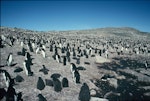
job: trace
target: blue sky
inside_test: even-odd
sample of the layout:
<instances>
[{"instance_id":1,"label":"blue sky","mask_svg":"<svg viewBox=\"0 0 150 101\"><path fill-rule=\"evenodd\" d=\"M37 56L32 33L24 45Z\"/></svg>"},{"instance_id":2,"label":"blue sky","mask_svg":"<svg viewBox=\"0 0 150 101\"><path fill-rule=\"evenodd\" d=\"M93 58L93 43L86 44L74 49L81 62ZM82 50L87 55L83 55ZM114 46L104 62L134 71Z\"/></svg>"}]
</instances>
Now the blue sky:
<instances>
[{"instance_id":1,"label":"blue sky","mask_svg":"<svg viewBox=\"0 0 150 101\"><path fill-rule=\"evenodd\" d=\"M56 30L68 30L96 28L113 27L132 27L141 30L141 31L150 32L150 1L148 0L124 0L118 1L120 0L93 0L95 1L90 0L84 1L86 0L68 1L39 1L41 0L35 1L28 1L30 0L22 1L14 1L8 0L10 1L1 1L1 26L14 27L41 31Z\"/></svg>"}]
</instances>

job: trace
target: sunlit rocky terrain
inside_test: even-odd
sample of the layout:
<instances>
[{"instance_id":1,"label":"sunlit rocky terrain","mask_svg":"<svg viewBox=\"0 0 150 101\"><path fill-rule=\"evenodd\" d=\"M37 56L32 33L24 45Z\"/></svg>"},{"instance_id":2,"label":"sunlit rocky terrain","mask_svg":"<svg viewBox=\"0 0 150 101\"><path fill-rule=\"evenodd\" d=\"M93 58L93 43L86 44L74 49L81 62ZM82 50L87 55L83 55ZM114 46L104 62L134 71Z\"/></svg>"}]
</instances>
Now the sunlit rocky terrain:
<instances>
[{"instance_id":1,"label":"sunlit rocky terrain","mask_svg":"<svg viewBox=\"0 0 150 101\"><path fill-rule=\"evenodd\" d=\"M126 27L122 28L104 28L84 30L56 31L35 31L16 28L1 27L0 36L1 34L0 45L0 67L1 73L0 80L0 100L5 101L8 96L8 87L5 81L2 70L5 70L10 76L14 81L13 86L15 90L17 96L21 91L21 99L24 101L80 101L78 100L85 101L141 101L150 100L150 32L142 32L135 29ZM79 73L80 79L78 84L73 79L73 72L71 72L71 63L74 63L76 67L76 71ZM23 65L27 57L26 53L30 53L30 71L26 76L26 71L24 65ZM82 100L85 96L79 100L79 96L81 93L81 88L85 82L89 86L85 90L86 92L83 91L88 99ZM68 87L62 87L62 78L68 78ZM8 57L11 52L12 54L12 61L10 65L8 65ZM55 85L56 81L60 82L61 83L59 91L55 91L55 87L57 90L57 85ZM39 76L44 83L38 87ZM39 93L46 99L44 100L40 100ZM42 72L43 64L45 67L45 72ZM52 75L58 76L55 81ZM25 54L23 54L23 49L25 50ZM45 56L41 53L44 52ZM66 65L63 63L66 62Z\"/></svg>"}]
</instances>

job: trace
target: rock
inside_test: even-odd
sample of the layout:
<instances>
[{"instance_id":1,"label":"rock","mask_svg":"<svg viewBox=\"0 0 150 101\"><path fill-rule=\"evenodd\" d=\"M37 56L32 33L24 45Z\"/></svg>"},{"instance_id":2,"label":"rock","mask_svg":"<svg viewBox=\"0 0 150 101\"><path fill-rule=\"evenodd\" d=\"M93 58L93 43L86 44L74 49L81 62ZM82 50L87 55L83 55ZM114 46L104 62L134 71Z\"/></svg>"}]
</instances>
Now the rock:
<instances>
[{"instance_id":1,"label":"rock","mask_svg":"<svg viewBox=\"0 0 150 101\"><path fill-rule=\"evenodd\" d=\"M94 89L92 89L91 91L90 89L90 94L91 96L95 96L97 93L98 92Z\"/></svg>"},{"instance_id":2,"label":"rock","mask_svg":"<svg viewBox=\"0 0 150 101\"><path fill-rule=\"evenodd\" d=\"M114 87L116 89L118 86L118 82L117 84L118 80L114 78L109 78L108 81L110 86Z\"/></svg>"},{"instance_id":3,"label":"rock","mask_svg":"<svg viewBox=\"0 0 150 101\"><path fill-rule=\"evenodd\" d=\"M98 63L111 62L111 60L105 58L100 56L95 56L95 62Z\"/></svg>"},{"instance_id":4,"label":"rock","mask_svg":"<svg viewBox=\"0 0 150 101\"><path fill-rule=\"evenodd\" d=\"M145 86L141 87L138 87L143 89L146 90L150 90L150 86Z\"/></svg>"},{"instance_id":5,"label":"rock","mask_svg":"<svg viewBox=\"0 0 150 101\"><path fill-rule=\"evenodd\" d=\"M126 79L126 77L122 75L120 76L115 77L120 80Z\"/></svg>"},{"instance_id":6,"label":"rock","mask_svg":"<svg viewBox=\"0 0 150 101\"><path fill-rule=\"evenodd\" d=\"M111 92L107 92L104 96L104 98L112 98L110 99L115 98L121 95L122 94L118 93L110 91Z\"/></svg>"},{"instance_id":7,"label":"rock","mask_svg":"<svg viewBox=\"0 0 150 101\"><path fill-rule=\"evenodd\" d=\"M145 94L144 92L144 96L150 97L150 92L146 92Z\"/></svg>"},{"instance_id":8,"label":"rock","mask_svg":"<svg viewBox=\"0 0 150 101\"><path fill-rule=\"evenodd\" d=\"M110 101L108 99L95 97L91 97L90 101Z\"/></svg>"}]
</instances>

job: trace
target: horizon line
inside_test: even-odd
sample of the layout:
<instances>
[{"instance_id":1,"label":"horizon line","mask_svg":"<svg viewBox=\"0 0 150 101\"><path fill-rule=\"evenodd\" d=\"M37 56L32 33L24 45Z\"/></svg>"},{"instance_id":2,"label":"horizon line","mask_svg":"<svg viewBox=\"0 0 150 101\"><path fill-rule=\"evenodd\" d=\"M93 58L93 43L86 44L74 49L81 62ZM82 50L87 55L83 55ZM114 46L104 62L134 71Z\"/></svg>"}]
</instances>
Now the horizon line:
<instances>
[{"instance_id":1,"label":"horizon line","mask_svg":"<svg viewBox=\"0 0 150 101\"><path fill-rule=\"evenodd\" d=\"M5 26L0 26L2 29L2 27L11 28L15 28L25 30L29 30L33 31L44 32L57 31L78 31L87 30L100 29L104 29L102 28L106 29L104 28L129 28L134 29L141 32L146 32L148 31L142 31L134 27L123 26L121 27L116 27L112 26L112 27L111 26L107 27L100 27L90 28L76 29L72 29L64 30L66 29L62 30L55 30L57 29L51 30L41 30L31 29L19 27L15 27ZM149 33L150 32L148 32L148 33Z\"/></svg>"}]
</instances>

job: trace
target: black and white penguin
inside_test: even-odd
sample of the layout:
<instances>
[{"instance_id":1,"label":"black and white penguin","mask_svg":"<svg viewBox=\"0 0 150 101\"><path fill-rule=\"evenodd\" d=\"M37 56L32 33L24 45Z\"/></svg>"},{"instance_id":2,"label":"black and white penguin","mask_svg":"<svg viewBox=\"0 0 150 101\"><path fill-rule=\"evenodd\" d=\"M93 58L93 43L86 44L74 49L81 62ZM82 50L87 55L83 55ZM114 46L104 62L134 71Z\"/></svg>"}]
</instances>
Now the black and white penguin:
<instances>
[{"instance_id":1,"label":"black and white penguin","mask_svg":"<svg viewBox=\"0 0 150 101\"><path fill-rule=\"evenodd\" d=\"M26 50L23 46L22 49L22 53L20 53L24 56L25 56Z\"/></svg>"},{"instance_id":2,"label":"black and white penguin","mask_svg":"<svg viewBox=\"0 0 150 101\"><path fill-rule=\"evenodd\" d=\"M50 45L50 52L53 52L53 45Z\"/></svg>"},{"instance_id":3,"label":"black and white penguin","mask_svg":"<svg viewBox=\"0 0 150 101\"><path fill-rule=\"evenodd\" d=\"M23 63L24 68L26 75L31 76L33 76L33 72L31 70L31 66L30 68L31 62L29 60L25 60Z\"/></svg>"},{"instance_id":4,"label":"black and white penguin","mask_svg":"<svg viewBox=\"0 0 150 101\"><path fill-rule=\"evenodd\" d=\"M59 64L61 61L60 55L56 54L55 57L56 55L56 60Z\"/></svg>"},{"instance_id":5,"label":"black and white penguin","mask_svg":"<svg viewBox=\"0 0 150 101\"><path fill-rule=\"evenodd\" d=\"M39 95L37 97L40 99L37 101L47 101L45 97L41 94L37 94Z\"/></svg>"},{"instance_id":6,"label":"black and white penguin","mask_svg":"<svg viewBox=\"0 0 150 101\"><path fill-rule=\"evenodd\" d=\"M11 82L11 77L9 73L5 70L0 69L0 73L1 81L0 86L3 88L8 88L9 86L10 80Z\"/></svg>"},{"instance_id":7,"label":"black and white penguin","mask_svg":"<svg viewBox=\"0 0 150 101\"><path fill-rule=\"evenodd\" d=\"M73 63L69 63L71 64L70 67L71 73L74 73L72 72L77 70L77 69L75 64Z\"/></svg>"},{"instance_id":8,"label":"black and white penguin","mask_svg":"<svg viewBox=\"0 0 150 101\"><path fill-rule=\"evenodd\" d=\"M86 57L87 53L87 52L84 48L83 52L83 56L84 54Z\"/></svg>"},{"instance_id":9,"label":"black and white penguin","mask_svg":"<svg viewBox=\"0 0 150 101\"><path fill-rule=\"evenodd\" d=\"M42 45L42 47L45 51L46 50L46 46L44 45Z\"/></svg>"},{"instance_id":10,"label":"black and white penguin","mask_svg":"<svg viewBox=\"0 0 150 101\"><path fill-rule=\"evenodd\" d=\"M53 81L54 91L59 92L62 90L62 86L60 80L56 78L53 78Z\"/></svg>"},{"instance_id":11,"label":"black and white penguin","mask_svg":"<svg viewBox=\"0 0 150 101\"><path fill-rule=\"evenodd\" d=\"M26 52L25 55L25 60L31 61L29 60L31 60L31 56L29 52Z\"/></svg>"},{"instance_id":12,"label":"black and white penguin","mask_svg":"<svg viewBox=\"0 0 150 101\"><path fill-rule=\"evenodd\" d=\"M145 68L147 71L148 67L148 62L146 60L145 62L144 66L145 64Z\"/></svg>"},{"instance_id":13,"label":"black and white penguin","mask_svg":"<svg viewBox=\"0 0 150 101\"><path fill-rule=\"evenodd\" d=\"M6 90L4 88L0 88L0 101L4 101L3 100L6 94Z\"/></svg>"},{"instance_id":14,"label":"black and white penguin","mask_svg":"<svg viewBox=\"0 0 150 101\"><path fill-rule=\"evenodd\" d=\"M66 65L66 57L64 55L63 60L63 65Z\"/></svg>"},{"instance_id":15,"label":"black and white penguin","mask_svg":"<svg viewBox=\"0 0 150 101\"><path fill-rule=\"evenodd\" d=\"M90 48L89 51L89 55L92 55L92 48Z\"/></svg>"},{"instance_id":16,"label":"black and white penguin","mask_svg":"<svg viewBox=\"0 0 150 101\"><path fill-rule=\"evenodd\" d=\"M79 70L75 70L75 72L74 70L72 74L73 76L73 81L77 83L80 83L80 75L78 71Z\"/></svg>"},{"instance_id":17,"label":"black and white penguin","mask_svg":"<svg viewBox=\"0 0 150 101\"><path fill-rule=\"evenodd\" d=\"M14 45L15 39L14 37L10 37L10 44L13 45Z\"/></svg>"},{"instance_id":18,"label":"black and white penguin","mask_svg":"<svg viewBox=\"0 0 150 101\"><path fill-rule=\"evenodd\" d=\"M21 45L22 48L24 46L24 42L22 40L20 45Z\"/></svg>"},{"instance_id":19,"label":"black and white penguin","mask_svg":"<svg viewBox=\"0 0 150 101\"><path fill-rule=\"evenodd\" d=\"M105 57L108 58L108 50L105 50Z\"/></svg>"},{"instance_id":20,"label":"black and white penguin","mask_svg":"<svg viewBox=\"0 0 150 101\"><path fill-rule=\"evenodd\" d=\"M58 54L58 50L55 44L55 54Z\"/></svg>"},{"instance_id":21,"label":"black and white penguin","mask_svg":"<svg viewBox=\"0 0 150 101\"><path fill-rule=\"evenodd\" d=\"M80 58L77 58L76 63L76 64L80 64Z\"/></svg>"},{"instance_id":22,"label":"black and white penguin","mask_svg":"<svg viewBox=\"0 0 150 101\"><path fill-rule=\"evenodd\" d=\"M83 83L82 87L81 87L78 99L81 101L90 101L91 96L90 95L90 91L88 85L85 83Z\"/></svg>"},{"instance_id":23,"label":"black and white penguin","mask_svg":"<svg viewBox=\"0 0 150 101\"><path fill-rule=\"evenodd\" d=\"M76 53L74 49L73 53L73 57L76 57Z\"/></svg>"},{"instance_id":24,"label":"black and white penguin","mask_svg":"<svg viewBox=\"0 0 150 101\"><path fill-rule=\"evenodd\" d=\"M99 55L102 56L102 50L100 48L99 53Z\"/></svg>"},{"instance_id":25,"label":"black and white penguin","mask_svg":"<svg viewBox=\"0 0 150 101\"><path fill-rule=\"evenodd\" d=\"M44 67L38 71L41 72L43 72L45 76L46 75L47 75L49 70L44 66L46 65L41 65Z\"/></svg>"},{"instance_id":26,"label":"black and white penguin","mask_svg":"<svg viewBox=\"0 0 150 101\"><path fill-rule=\"evenodd\" d=\"M68 50L66 53L66 57L69 63L71 61L70 58L70 52Z\"/></svg>"},{"instance_id":27,"label":"black and white penguin","mask_svg":"<svg viewBox=\"0 0 150 101\"><path fill-rule=\"evenodd\" d=\"M61 53L65 53L65 50L63 46L61 49Z\"/></svg>"},{"instance_id":28,"label":"black and white penguin","mask_svg":"<svg viewBox=\"0 0 150 101\"><path fill-rule=\"evenodd\" d=\"M42 90L45 88L45 84L42 78L40 77L38 77L37 85L37 89Z\"/></svg>"},{"instance_id":29,"label":"black and white penguin","mask_svg":"<svg viewBox=\"0 0 150 101\"><path fill-rule=\"evenodd\" d=\"M36 47L35 42L32 42L31 45L34 50L35 50Z\"/></svg>"},{"instance_id":30,"label":"black and white penguin","mask_svg":"<svg viewBox=\"0 0 150 101\"><path fill-rule=\"evenodd\" d=\"M7 61L7 66L11 66L13 61L12 53L11 52L8 56Z\"/></svg>"},{"instance_id":31,"label":"black and white penguin","mask_svg":"<svg viewBox=\"0 0 150 101\"><path fill-rule=\"evenodd\" d=\"M4 46L3 40L0 36L0 48L3 48Z\"/></svg>"},{"instance_id":32,"label":"black and white penguin","mask_svg":"<svg viewBox=\"0 0 150 101\"><path fill-rule=\"evenodd\" d=\"M69 83L67 78L64 77L62 80L62 87L69 87Z\"/></svg>"},{"instance_id":33,"label":"black and white penguin","mask_svg":"<svg viewBox=\"0 0 150 101\"><path fill-rule=\"evenodd\" d=\"M17 95L17 101L23 101L22 96L22 92L19 92Z\"/></svg>"},{"instance_id":34,"label":"black and white penguin","mask_svg":"<svg viewBox=\"0 0 150 101\"><path fill-rule=\"evenodd\" d=\"M36 52L37 55L40 50L40 48L38 46L35 52Z\"/></svg>"},{"instance_id":35,"label":"black and white penguin","mask_svg":"<svg viewBox=\"0 0 150 101\"><path fill-rule=\"evenodd\" d=\"M30 52L33 52L33 48L30 41L29 40L28 44Z\"/></svg>"},{"instance_id":36,"label":"black and white penguin","mask_svg":"<svg viewBox=\"0 0 150 101\"><path fill-rule=\"evenodd\" d=\"M43 58L46 58L46 54L44 49L42 47L41 51L41 55L42 53Z\"/></svg>"},{"instance_id":37,"label":"black and white penguin","mask_svg":"<svg viewBox=\"0 0 150 101\"><path fill-rule=\"evenodd\" d=\"M97 48L95 48L95 54L97 54Z\"/></svg>"},{"instance_id":38,"label":"black and white penguin","mask_svg":"<svg viewBox=\"0 0 150 101\"><path fill-rule=\"evenodd\" d=\"M81 50L80 54L81 58L83 56L83 52Z\"/></svg>"},{"instance_id":39,"label":"black and white penguin","mask_svg":"<svg viewBox=\"0 0 150 101\"><path fill-rule=\"evenodd\" d=\"M17 101L17 94L14 87L13 88L13 84L10 83L6 93L6 101Z\"/></svg>"}]
</instances>

